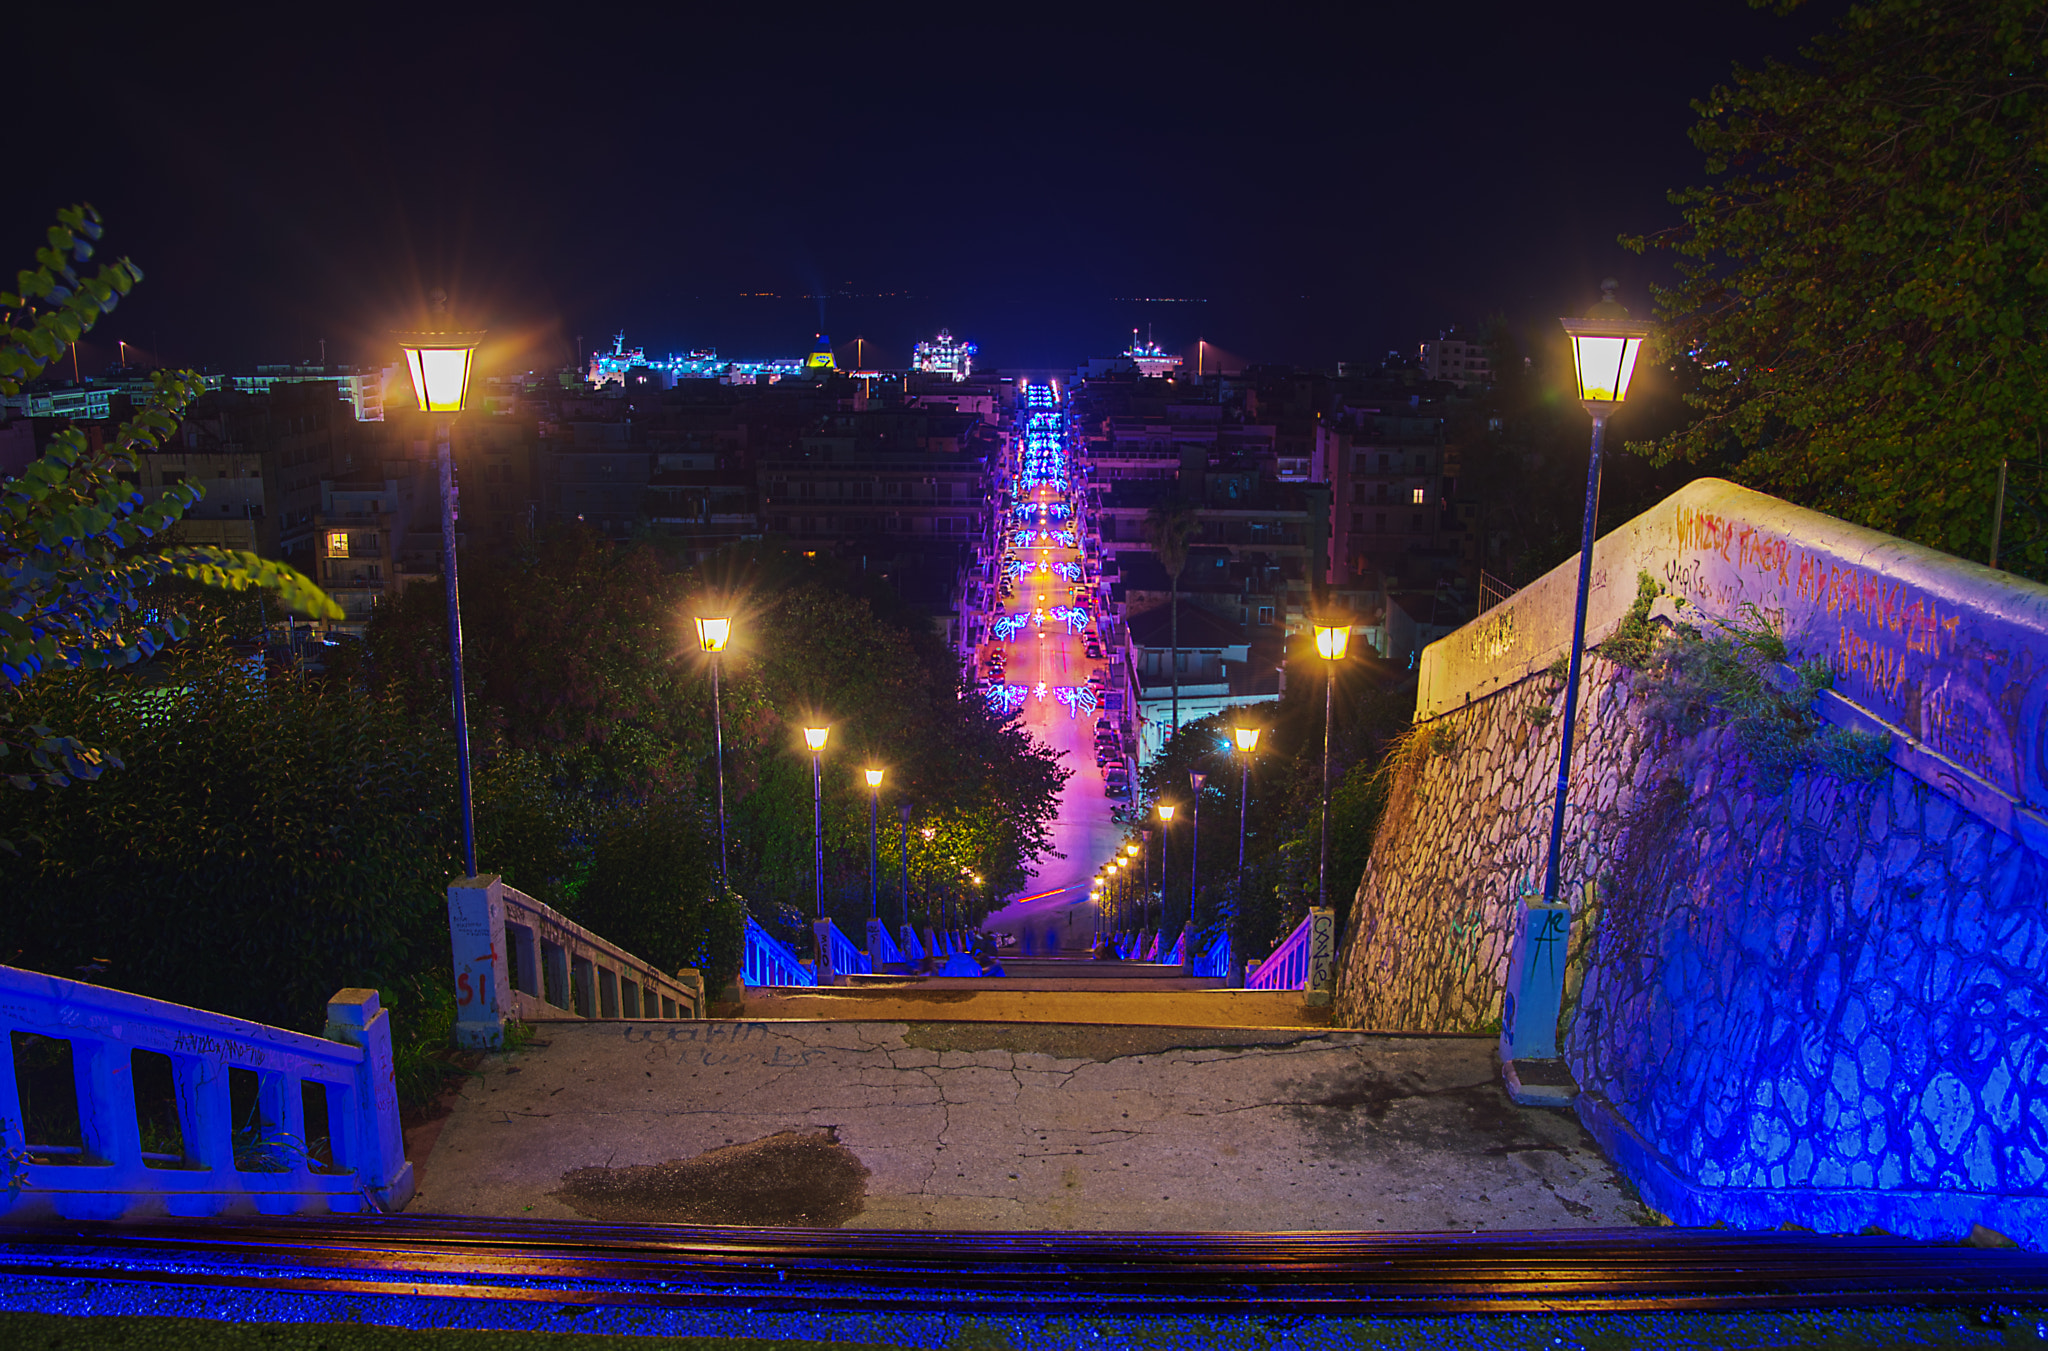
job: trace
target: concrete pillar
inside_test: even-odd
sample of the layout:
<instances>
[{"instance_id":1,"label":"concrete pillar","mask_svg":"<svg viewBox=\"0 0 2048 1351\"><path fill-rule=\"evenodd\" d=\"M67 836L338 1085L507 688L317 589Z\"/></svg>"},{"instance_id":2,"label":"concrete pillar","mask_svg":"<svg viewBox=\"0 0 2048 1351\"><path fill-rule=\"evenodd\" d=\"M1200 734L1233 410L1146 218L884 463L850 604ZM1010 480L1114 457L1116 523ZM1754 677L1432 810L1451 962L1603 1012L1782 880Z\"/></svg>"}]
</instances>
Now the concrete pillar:
<instances>
[{"instance_id":1,"label":"concrete pillar","mask_svg":"<svg viewBox=\"0 0 2048 1351\"><path fill-rule=\"evenodd\" d=\"M1327 908L1311 908L1309 915L1311 926L1308 937L1310 946L1305 1003L1314 1007L1330 1003L1335 974L1334 960L1336 935L1334 910Z\"/></svg>"},{"instance_id":2,"label":"concrete pillar","mask_svg":"<svg viewBox=\"0 0 2048 1351\"><path fill-rule=\"evenodd\" d=\"M357 1171L365 1193L387 1212L403 1209L415 1190L413 1168L406 1158L397 1102L388 1013L381 1009L378 991L366 989L342 989L329 1000L324 1036L329 1040L361 1047L366 1054L353 1091L355 1114L348 1165Z\"/></svg>"},{"instance_id":3,"label":"concrete pillar","mask_svg":"<svg viewBox=\"0 0 2048 1351\"><path fill-rule=\"evenodd\" d=\"M814 944L814 973L818 987L832 986L840 983L839 974L833 970L831 936L832 924L831 920L813 920Z\"/></svg>"},{"instance_id":4,"label":"concrete pillar","mask_svg":"<svg viewBox=\"0 0 2048 1351\"><path fill-rule=\"evenodd\" d=\"M1526 1105L1569 1105L1577 1088L1561 1061L1555 1035L1561 1008L1570 924L1570 904L1565 898L1547 905L1539 894L1524 892L1512 945L1503 1004L1499 1051L1506 1083L1513 1100Z\"/></svg>"},{"instance_id":5,"label":"concrete pillar","mask_svg":"<svg viewBox=\"0 0 2048 1351\"><path fill-rule=\"evenodd\" d=\"M505 930L504 886L500 877L494 874L462 879L449 884L448 905L457 1007L456 1040L465 1048L495 1048L502 1045L504 1021L511 1002L506 956L503 950Z\"/></svg>"}]
</instances>

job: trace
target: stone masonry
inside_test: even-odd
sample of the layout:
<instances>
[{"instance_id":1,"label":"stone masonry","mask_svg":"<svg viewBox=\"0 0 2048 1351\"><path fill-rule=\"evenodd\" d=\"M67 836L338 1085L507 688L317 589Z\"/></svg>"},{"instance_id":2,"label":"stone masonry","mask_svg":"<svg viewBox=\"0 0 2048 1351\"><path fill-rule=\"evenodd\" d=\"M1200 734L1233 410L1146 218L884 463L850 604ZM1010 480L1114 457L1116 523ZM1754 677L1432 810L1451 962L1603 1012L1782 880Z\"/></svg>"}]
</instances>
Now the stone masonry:
<instances>
[{"instance_id":1,"label":"stone masonry","mask_svg":"<svg viewBox=\"0 0 2048 1351\"><path fill-rule=\"evenodd\" d=\"M1561 869L1574 909L1561 1044L1582 1090L1580 1112L1652 1203L1683 1222L1852 1231L1871 1225L1918 1237L1960 1237L1978 1223L2036 1248L2048 1239L2048 868L2040 856L1901 769L1872 784L1801 773L1781 792L1768 792L1724 731L1682 739L1641 718L1636 672L1588 659ZM1470 1031L1497 1028L1518 886L1541 886L1562 709L1560 684L1539 673L1419 725L1415 748L1397 778L1346 937L1335 1008L1340 1025L1392 1031Z\"/></svg>"}]
</instances>

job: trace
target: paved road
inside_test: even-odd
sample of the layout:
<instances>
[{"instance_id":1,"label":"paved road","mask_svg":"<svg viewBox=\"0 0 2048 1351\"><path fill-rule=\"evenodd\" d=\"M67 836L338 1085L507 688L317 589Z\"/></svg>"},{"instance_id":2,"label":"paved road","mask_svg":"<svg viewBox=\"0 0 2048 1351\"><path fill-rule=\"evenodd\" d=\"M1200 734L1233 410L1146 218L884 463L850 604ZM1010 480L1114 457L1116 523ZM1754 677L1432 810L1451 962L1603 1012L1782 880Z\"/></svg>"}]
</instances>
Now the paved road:
<instances>
[{"instance_id":1,"label":"paved road","mask_svg":"<svg viewBox=\"0 0 2048 1351\"><path fill-rule=\"evenodd\" d=\"M1057 857L1046 857L1020 899L991 915L982 927L993 932L1021 933L1028 927L1040 947L1048 932L1057 935L1063 949L1084 950L1093 945L1097 916L1088 901L1088 882L1121 843L1125 828L1110 819L1114 801L1104 796L1104 778L1094 761L1095 713L1075 713L1053 694L1058 687L1085 685L1091 670L1107 670L1107 661L1086 658L1082 639L1048 616L1052 608L1072 604L1073 585L1052 568L1082 561L1082 550L1054 545L1018 550L1028 569L1018 580L1015 596L1007 602L1010 614L1045 612L1048 618L1006 644L1008 682L1033 690L1019 717L1034 737L1066 755L1063 763L1075 772L1063 790L1052 834ZM1030 490L1029 499L1047 507L1066 500L1054 487L1041 485ZM1045 530L1075 524L1071 519L1030 526Z\"/></svg>"},{"instance_id":2,"label":"paved road","mask_svg":"<svg viewBox=\"0 0 2048 1351\"><path fill-rule=\"evenodd\" d=\"M1461 1231L1619 1226L1648 1219L1571 1113L1515 1107L1501 1089L1490 1038L1407 1037L1336 1031L875 1022L548 1024L543 1047L489 1058L465 1091L424 1164L415 1212L570 1219L825 1225L903 1229L1290 1230Z\"/></svg>"}]
</instances>

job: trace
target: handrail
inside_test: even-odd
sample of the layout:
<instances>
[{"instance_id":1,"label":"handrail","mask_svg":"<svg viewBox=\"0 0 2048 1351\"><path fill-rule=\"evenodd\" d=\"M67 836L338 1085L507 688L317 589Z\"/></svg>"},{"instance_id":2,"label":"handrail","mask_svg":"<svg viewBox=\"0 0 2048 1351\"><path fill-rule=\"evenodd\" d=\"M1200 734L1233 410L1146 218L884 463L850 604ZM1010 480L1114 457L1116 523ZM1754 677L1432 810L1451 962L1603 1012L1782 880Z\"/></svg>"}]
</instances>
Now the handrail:
<instances>
[{"instance_id":1,"label":"handrail","mask_svg":"<svg viewBox=\"0 0 2048 1351\"><path fill-rule=\"evenodd\" d=\"M106 1220L157 1216L280 1215L400 1209L415 1186L400 1132L387 1016L375 990L343 989L329 1001L326 1036L317 1037L69 979L0 965L0 1219Z\"/></svg>"},{"instance_id":2,"label":"handrail","mask_svg":"<svg viewBox=\"0 0 2048 1351\"><path fill-rule=\"evenodd\" d=\"M597 935L543 903L505 884L498 875L484 875L451 883L448 902L456 981L457 1041L476 1048L501 1046L507 1017L528 1021L702 1018L705 1012L701 976L687 968L672 976Z\"/></svg>"},{"instance_id":3,"label":"handrail","mask_svg":"<svg viewBox=\"0 0 2048 1351\"><path fill-rule=\"evenodd\" d=\"M903 959L912 962L920 961L928 954L920 943L915 929L907 923L900 928L900 950L903 955Z\"/></svg>"},{"instance_id":4,"label":"handrail","mask_svg":"<svg viewBox=\"0 0 2048 1351\"><path fill-rule=\"evenodd\" d=\"M1228 929L1219 929L1208 946L1198 951L1193 962L1191 974L1200 977L1228 979L1231 973L1231 944Z\"/></svg>"},{"instance_id":5,"label":"handrail","mask_svg":"<svg viewBox=\"0 0 2048 1351\"><path fill-rule=\"evenodd\" d=\"M1245 989L1290 990L1318 988L1327 980L1334 915L1330 910L1312 908L1285 940L1245 978Z\"/></svg>"},{"instance_id":6,"label":"handrail","mask_svg":"<svg viewBox=\"0 0 2048 1351\"><path fill-rule=\"evenodd\" d=\"M890 935L887 925L878 919L868 921L868 954L871 965L878 969L885 965L904 965L907 959Z\"/></svg>"},{"instance_id":7,"label":"handrail","mask_svg":"<svg viewBox=\"0 0 2048 1351\"><path fill-rule=\"evenodd\" d=\"M776 986L816 986L815 974L794 952L768 932L751 916L746 916L742 976L742 982L749 987Z\"/></svg>"},{"instance_id":8,"label":"handrail","mask_svg":"<svg viewBox=\"0 0 2048 1351\"><path fill-rule=\"evenodd\" d=\"M1186 955L1188 943L1188 935L1187 930L1183 928L1170 954L1165 960L1165 964L1175 966L1182 966L1186 964Z\"/></svg>"},{"instance_id":9,"label":"handrail","mask_svg":"<svg viewBox=\"0 0 2048 1351\"><path fill-rule=\"evenodd\" d=\"M836 925L836 921L826 920L823 925L828 938L831 969L835 975L860 974L872 974L873 966L868 955L860 951Z\"/></svg>"}]
</instances>

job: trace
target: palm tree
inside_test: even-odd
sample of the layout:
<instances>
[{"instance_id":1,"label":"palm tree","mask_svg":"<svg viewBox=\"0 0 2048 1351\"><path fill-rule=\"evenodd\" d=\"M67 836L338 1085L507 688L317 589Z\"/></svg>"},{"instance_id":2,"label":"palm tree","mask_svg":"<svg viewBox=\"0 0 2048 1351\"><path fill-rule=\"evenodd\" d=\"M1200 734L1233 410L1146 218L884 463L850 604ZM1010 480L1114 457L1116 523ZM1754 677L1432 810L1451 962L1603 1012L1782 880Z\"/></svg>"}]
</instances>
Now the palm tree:
<instances>
[{"instance_id":1,"label":"palm tree","mask_svg":"<svg viewBox=\"0 0 2048 1351\"><path fill-rule=\"evenodd\" d=\"M1187 561L1189 539L1198 525L1197 507L1192 503L1173 495L1162 499L1151 508L1144 523L1144 534L1169 577L1170 585L1169 611L1171 655L1170 674L1172 683L1171 730L1168 740L1178 732L1178 581Z\"/></svg>"}]
</instances>

